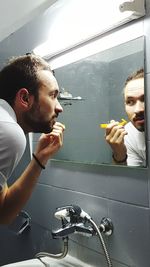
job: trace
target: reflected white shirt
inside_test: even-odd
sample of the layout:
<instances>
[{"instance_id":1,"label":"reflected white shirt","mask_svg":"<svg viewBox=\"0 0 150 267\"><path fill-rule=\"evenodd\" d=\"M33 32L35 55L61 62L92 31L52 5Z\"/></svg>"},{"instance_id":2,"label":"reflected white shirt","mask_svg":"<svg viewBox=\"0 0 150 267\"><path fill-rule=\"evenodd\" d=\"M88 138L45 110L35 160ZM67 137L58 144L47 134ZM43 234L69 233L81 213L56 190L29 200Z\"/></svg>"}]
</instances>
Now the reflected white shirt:
<instances>
[{"instance_id":1,"label":"reflected white shirt","mask_svg":"<svg viewBox=\"0 0 150 267\"><path fill-rule=\"evenodd\" d=\"M146 150L145 137L145 133L143 132L138 131L131 122L130 122L125 125L125 128L128 133L125 137L125 144L127 148L127 154L128 156L127 161L127 165L132 166L146 166Z\"/></svg>"}]
</instances>

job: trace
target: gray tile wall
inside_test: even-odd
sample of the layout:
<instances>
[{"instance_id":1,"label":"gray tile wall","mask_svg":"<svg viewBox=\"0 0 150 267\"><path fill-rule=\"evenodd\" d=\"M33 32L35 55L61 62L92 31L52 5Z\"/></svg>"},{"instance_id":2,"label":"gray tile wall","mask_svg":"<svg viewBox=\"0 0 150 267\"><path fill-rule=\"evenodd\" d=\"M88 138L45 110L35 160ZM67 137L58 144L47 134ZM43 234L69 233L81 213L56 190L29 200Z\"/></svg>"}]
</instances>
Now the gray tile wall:
<instances>
[{"instance_id":1,"label":"gray tile wall","mask_svg":"<svg viewBox=\"0 0 150 267\"><path fill-rule=\"evenodd\" d=\"M105 239L114 267L150 267L150 261L150 174L149 168L150 152L150 62L150 18L148 13L146 17L143 21L144 32L146 44L145 43L146 57L146 83L147 123L148 131L147 135L148 155L148 169L139 169L111 166L95 166L66 163L52 161L48 163L47 168L42 173L38 183L32 195L25 208L32 217L32 226L30 232L24 236L18 238L5 227L0 227L1 245L1 250L0 264L31 258L39 251L45 251L55 253L61 249L62 243L58 240L52 240L51 231L60 225L60 221L54 218L54 214L56 207L70 204L74 204L78 205L91 215L98 225L103 217L110 217L114 225L114 232L112 236ZM71 254L96 267L100 266L104 267L107 266L103 251L100 243L97 237L88 238L75 235L71 235L69 242L69 249ZM150 7L149 0L147 0L147 9L149 13ZM17 167L19 172L25 165ZM27 163L27 154L23 160ZM17 169L15 175L17 177Z\"/></svg>"}]
</instances>

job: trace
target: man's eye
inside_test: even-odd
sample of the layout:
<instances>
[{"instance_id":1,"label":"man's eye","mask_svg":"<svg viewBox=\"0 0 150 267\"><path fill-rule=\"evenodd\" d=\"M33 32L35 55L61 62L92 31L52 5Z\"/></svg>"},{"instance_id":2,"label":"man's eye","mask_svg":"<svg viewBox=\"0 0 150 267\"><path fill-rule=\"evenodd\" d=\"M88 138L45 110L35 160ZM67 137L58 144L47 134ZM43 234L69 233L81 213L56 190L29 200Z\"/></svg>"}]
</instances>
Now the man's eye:
<instances>
[{"instance_id":1,"label":"man's eye","mask_svg":"<svg viewBox=\"0 0 150 267\"><path fill-rule=\"evenodd\" d=\"M54 98L54 93L49 94L50 97L53 98Z\"/></svg>"},{"instance_id":2,"label":"man's eye","mask_svg":"<svg viewBox=\"0 0 150 267\"><path fill-rule=\"evenodd\" d=\"M134 105L134 100L128 100L127 99L126 104L131 106Z\"/></svg>"},{"instance_id":3,"label":"man's eye","mask_svg":"<svg viewBox=\"0 0 150 267\"><path fill-rule=\"evenodd\" d=\"M55 98L57 97L58 93L57 91L55 92L50 93L50 97Z\"/></svg>"}]
</instances>

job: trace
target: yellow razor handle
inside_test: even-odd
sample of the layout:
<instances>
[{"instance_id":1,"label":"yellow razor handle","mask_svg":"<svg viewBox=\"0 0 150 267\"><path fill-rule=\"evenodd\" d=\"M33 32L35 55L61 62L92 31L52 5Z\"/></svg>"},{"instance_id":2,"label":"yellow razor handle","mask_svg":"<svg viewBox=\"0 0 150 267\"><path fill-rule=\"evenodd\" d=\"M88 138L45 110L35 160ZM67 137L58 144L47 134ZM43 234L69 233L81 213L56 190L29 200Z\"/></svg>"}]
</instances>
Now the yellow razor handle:
<instances>
[{"instance_id":1,"label":"yellow razor handle","mask_svg":"<svg viewBox=\"0 0 150 267\"><path fill-rule=\"evenodd\" d=\"M121 122L118 124L123 126L128 123L127 122L125 119L121 119Z\"/></svg>"},{"instance_id":2,"label":"yellow razor handle","mask_svg":"<svg viewBox=\"0 0 150 267\"><path fill-rule=\"evenodd\" d=\"M107 124L100 124L100 126L99 124L100 128L105 128L109 125Z\"/></svg>"},{"instance_id":3,"label":"yellow razor handle","mask_svg":"<svg viewBox=\"0 0 150 267\"><path fill-rule=\"evenodd\" d=\"M121 119L121 122L118 123L118 125L124 126L127 122L125 119ZM108 124L100 124L99 127L102 128L107 128Z\"/></svg>"}]
</instances>

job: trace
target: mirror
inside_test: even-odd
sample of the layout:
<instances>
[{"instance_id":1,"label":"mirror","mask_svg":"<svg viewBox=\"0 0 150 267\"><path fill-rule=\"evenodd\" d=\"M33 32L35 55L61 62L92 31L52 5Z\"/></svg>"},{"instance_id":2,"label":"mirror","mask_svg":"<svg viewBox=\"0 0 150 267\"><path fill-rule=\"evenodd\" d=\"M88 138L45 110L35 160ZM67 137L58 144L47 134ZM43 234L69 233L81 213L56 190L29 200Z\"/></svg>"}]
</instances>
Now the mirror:
<instances>
[{"instance_id":1,"label":"mirror","mask_svg":"<svg viewBox=\"0 0 150 267\"><path fill-rule=\"evenodd\" d=\"M128 120L124 107L123 90L125 82L128 76L139 69L144 67L144 36L138 38L98 53L54 70L57 81L58 81L61 93L60 96L60 103L62 104L64 111L60 116L59 120L65 124L66 128L64 138L64 145L61 150L57 153L55 159L59 160L93 164L112 164L112 151L110 147L106 142L104 135L105 135L105 129L100 128L100 123L107 123L112 119L119 121L122 119Z\"/></svg>"}]
</instances>

